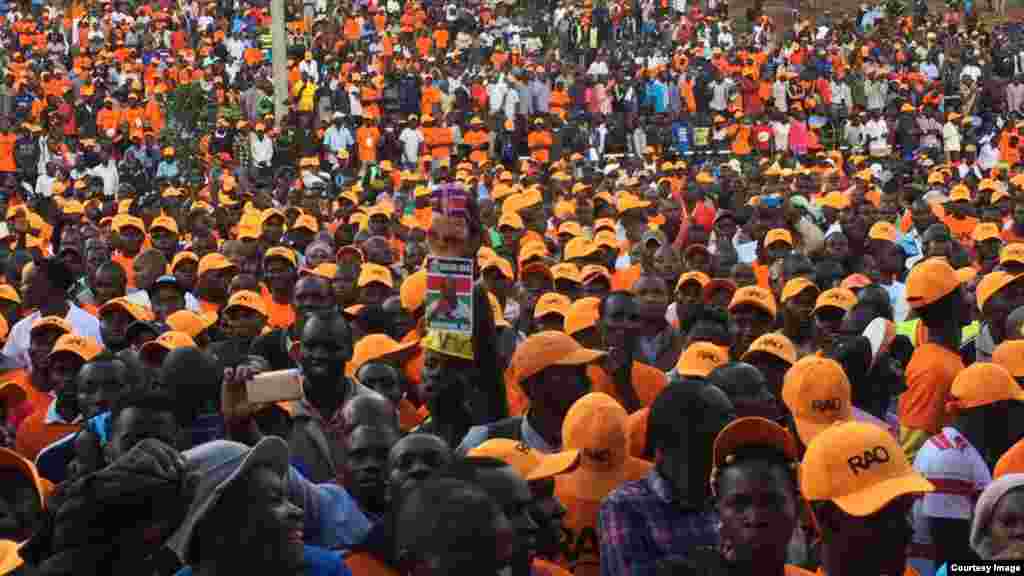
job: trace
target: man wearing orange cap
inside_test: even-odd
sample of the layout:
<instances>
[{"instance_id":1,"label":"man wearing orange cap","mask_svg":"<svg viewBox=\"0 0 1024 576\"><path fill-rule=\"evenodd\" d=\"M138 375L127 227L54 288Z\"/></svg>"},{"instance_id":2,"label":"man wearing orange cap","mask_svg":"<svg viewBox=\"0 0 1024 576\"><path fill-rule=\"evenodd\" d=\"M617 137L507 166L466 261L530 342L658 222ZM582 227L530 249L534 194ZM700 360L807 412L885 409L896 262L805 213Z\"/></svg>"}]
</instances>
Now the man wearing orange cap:
<instances>
[{"instance_id":1,"label":"man wearing orange cap","mask_svg":"<svg viewBox=\"0 0 1024 576\"><path fill-rule=\"evenodd\" d=\"M816 436L810 443L801 466L800 482L802 495L810 504L821 535L821 575L864 574L912 575L917 573L907 566L907 548L911 535L908 516L917 495L933 492L934 486L913 469L897 443L885 430L872 424L856 422L848 422L832 426Z\"/></svg>"},{"instance_id":2,"label":"man wearing orange cap","mask_svg":"<svg viewBox=\"0 0 1024 576\"><path fill-rule=\"evenodd\" d=\"M17 367L31 366L29 358L30 335L35 322L43 317L54 316L65 319L76 333L82 336L90 336L102 343L99 322L96 318L67 299L67 294L74 280L66 266L57 259L48 259L28 265L23 271L21 291L25 310L34 310L12 326L3 350L3 355L12 360Z\"/></svg>"},{"instance_id":3,"label":"man wearing orange cap","mask_svg":"<svg viewBox=\"0 0 1024 576\"><path fill-rule=\"evenodd\" d=\"M608 354L601 365L595 364L589 367L587 371L594 391L603 392L617 399L631 413L649 405L667 384L663 371L644 362L639 347L639 337L641 324L640 305L636 296L628 292L612 292L602 299L597 324L602 347ZM678 348L682 344L673 342L668 345ZM669 338L675 338L673 329Z\"/></svg>"},{"instance_id":4,"label":"man wearing orange cap","mask_svg":"<svg viewBox=\"0 0 1024 576\"><path fill-rule=\"evenodd\" d=\"M948 420L945 405L953 379L964 367L959 354L963 326L967 324L969 313L955 272L943 258L930 258L914 266L907 278L907 300L910 307L915 310L927 329L928 341L918 344L905 370L907 389L899 398L900 442L907 456L912 457L929 437L939 432Z\"/></svg>"},{"instance_id":5,"label":"man wearing orange cap","mask_svg":"<svg viewBox=\"0 0 1024 576\"><path fill-rule=\"evenodd\" d=\"M589 388L586 366L606 356L604 352L584 348L569 336L558 331L543 331L530 336L515 349L508 371L513 380L508 386L520 391L529 403L525 415L512 417L482 426L473 426L466 434L456 451L463 454L491 438L508 438L520 441L532 448L544 453L554 453L562 447L561 426L568 410Z\"/></svg>"},{"instance_id":6,"label":"man wearing orange cap","mask_svg":"<svg viewBox=\"0 0 1024 576\"><path fill-rule=\"evenodd\" d=\"M929 573L947 561L970 556L969 545L970 522L976 498L993 478L988 471L1022 433L1019 416L1024 392L1006 369L996 364L976 362L958 374L951 388L951 400L947 405L956 420L931 438L919 449L913 467L935 485L935 492L926 495L914 506L913 517L915 532L912 547L912 560L922 573Z\"/></svg>"}]
</instances>

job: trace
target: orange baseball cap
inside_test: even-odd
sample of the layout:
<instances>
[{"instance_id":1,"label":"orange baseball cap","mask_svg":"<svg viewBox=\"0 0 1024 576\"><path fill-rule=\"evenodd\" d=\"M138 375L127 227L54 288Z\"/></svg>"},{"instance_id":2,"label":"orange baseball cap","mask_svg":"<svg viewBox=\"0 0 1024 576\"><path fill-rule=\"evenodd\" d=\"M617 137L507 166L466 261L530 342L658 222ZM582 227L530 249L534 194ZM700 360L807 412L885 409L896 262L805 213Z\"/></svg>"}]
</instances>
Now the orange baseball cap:
<instances>
[{"instance_id":1,"label":"orange baseball cap","mask_svg":"<svg viewBox=\"0 0 1024 576\"><path fill-rule=\"evenodd\" d=\"M117 309L121 310L128 314L136 321L151 321L154 317L150 309L135 303L124 297L120 297L111 300L100 307L96 314L101 317L109 311Z\"/></svg>"},{"instance_id":2,"label":"orange baseball cap","mask_svg":"<svg viewBox=\"0 0 1024 576\"><path fill-rule=\"evenodd\" d=\"M578 284L580 283L580 270L576 265L570 262L562 262L551 267L550 270L554 280L566 280Z\"/></svg>"},{"instance_id":3,"label":"orange baseball cap","mask_svg":"<svg viewBox=\"0 0 1024 576\"><path fill-rule=\"evenodd\" d=\"M715 467L720 467L726 464L729 456L735 454L738 449L749 446L769 446L777 449L788 458L793 461L799 461L799 450L796 440L789 431L772 421L761 417L743 417L733 421L720 431L714 440L712 461Z\"/></svg>"},{"instance_id":4,"label":"orange baseball cap","mask_svg":"<svg viewBox=\"0 0 1024 576\"><path fill-rule=\"evenodd\" d=\"M257 312L265 317L268 315L266 304L264 300L260 294L256 292L247 290L240 290L231 295L223 311L226 314L228 310L234 307L243 307Z\"/></svg>"},{"instance_id":5,"label":"orange baseball cap","mask_svg":"<svg viewBox=\"0 0 1024 576\"><path fill-rule=\"evenodd\" d=\"M588 257L597 252L598 248L591 240L581 236L571 239L566 244L563 253L563 260L570 260Z\"/></svg>"},{"instance_id":6,"label":"orange baseball cap","mask_svg":"<svg viewBox=\"0 0 1024 576\"><path fill-rule=\"evenodd\" d=\"M994 349L992 355L992 362L1004 367L1015 378L1024 378L1024 340L1005 340Z\"/></svg>"},{"instance_id":7,"label":"orange baseball cap","mask_svg":"<svg viewBox=\"0 0 1024 576\"><path fill-rule=\"evenodd\" d=\"M935 487L912 468L903 451L888 431L874 424L857 422L845 422L828 427L816 436L807 447L801 467L800 480L802 494L807 501L832 501L843 511L853 516L862 517L874 514L896 498L904 495L931 492Z\"/></svg>"},{"instance_id":8,"label":"orange baseball cap","mask_svg":"<svg viewBox=\"0 0 1024 576\"><path fill-rule=\"evenodd\" d=\"M972 238L974 242L981 242L992 239L1001 240L1001 232L999 228L996 224L988 222L977 224L972 233Z\"/></svg>"},{"instance_id":9,"label":"orange baseball cap","mask_svg":"<svg viewBox=\"0 0 1024 576\"><path fill-rule=\"evenodd\" d=\"M742 305L750 305L760 309L774 318L777 314L777 306L774 295L767 289L755 285L740 287L733 295L728 307L728 311L732 312L738 307Z\"/></svg>"},{"instance_id":10,"label":"orange baseball cap","mask_svg":"<svg viewBox=\"0 0 1024 576\"><path fill-rule=\"evenodd\" d=\"M425 270L420 270L410 275L402 282L399 293L401 304L403 309L409 312L413 312L423 306L427 289L427 274Z\"/></svg>"},{"instance_id":11,"label":"orange baseball cap","mask_svg":"<svg viewBox=\"0 0 1024 576\"><path fill-rule=\"evenodd\" d=\"M504 312L497 298L493 293L488 291L487 294L489 303L491 307L493 317L496 327L505 328L511 327L511 325L504 315Z\"/></svg>"},{"instance_id":12,"label":"orange baseball cap","mask_svg":"<svg viewBox=\"0 0 1024 576\"><path fill-rule=\"evenodd\" d=\"M34 463L12 449L4 448L0 448L0 469L13 470L21 475L27 480L34 489L39 499L39 504L44 510L46 507L46 501L54 489L54 485L48 480L41 477ZM4 557L4 561L8 560Z\"/></svg>"},{"instance_id":13,"label":"orange baseball cap","mask_svg":"<svg viewBox=\"0 0 1024 576\"><path fill-rule=\"evenodd\" d=\"M162 229L178 235L178 228L177 223L173 218L166 216L160 216L153 219L149 228L151 232L156 229Z\"/></svg>"},{"instance_id":14,"label":"orange baseball cap","mask_svg":"<svg viewBox=\"0 0 1024 576\"><path fill-rule=\"evenodd\" d=\"M896 228L892 223L885 221L879 221L872 225L869 231L869 239L878 240L883 240L895 243L898 238L898 232Z\"/></svg>"},{"instance_id":15,"label":"orange baseball cap","mask_svg":"<svg viewBox=\"0 0 1024 576\"><path fill-rule=\"evenodd\" d=\"M563 444L567 450L579 451L579 466L573 471L557 479L558 488L583 500L600 501L624 482L645 476L652 469L652 464L629 455L627 437L627 412L612 396L602 393L589 393L578 399L568 411L562 425ZM540 472L545 471L542 466L527 479L537 479Z\"/></svg>"},{"instance_id":16,"label":"orange baseball cap","mask_svg":"<svg viewBox=\"0 0 1024 576\"><path fill-rule=\"evenodd\" d=\"M640 198L631 194L624 193L619 195L616 205L617 212L621 214L629 210L648 208L652 202Z\"/></svg>"},{"instance_id":17,"label":"orange baseball cap","mask_svg":"<svg viewBox=\"0 0 1024 576\"><path fill-rule=\"evenodd\" d=\"M951 401L947 403L947 411L951 412L979 407L1006 400L1024 401L1024 391L1006 368L999 364L988 362L976 362L961 370L954 379L950 389Z\"/></svg>"},{"instance_id":18,"label":"orange baseball cap","mask_svg":"<svg viewBox=\"0 0 1024 576\"><path fill-rule=\"evenodd\" d=\"M304 229L314 233L315 235L319 230L319 224L314 216L307 214L301 214L295 221L292 226L293 229Z\"/></svg>"},{"instance_id":19,"label":"orange baseball cap","mask_svg":"<svg viewBox=\"0 0 1024 576\"><path fill-rule=\"evenodd\" d=\"M995 480L1007 474L1017 474L1024 473L1024 440L1019 440L1004 453L997 461L992 472L992 479Z\"/></svg>"},{"instance_id":20,"label":"orange baseball cap","mask_svg":"<svg viewBox=\"0 0 1024 576\"><path fill-rule=\"evenodd\" d=\"M580 273L580 277L584 285L589 284L598 278L602 278L610 283L612 280L612 275L605 266L594 264L583 266Z\"/></svg>"},{"instance_id":21,"label":"orange baseball cap","mask_svg":"<svg viewBox=\"0 0 1024 576\"><path fill-rule=\"evenodd\" d=\"M602 247L606 247L611 249L617 251L619 247L618 241L614 232L609 230L603 230L596 233L593 239L594 246L598 248Z\"/></svg>"},{"instance_id":22,"label":"orange baseball cap","mask_svg":"<svg viewBox=\"0 0 1024 576\"><path fill-rule=\"evenodd\" d=\"M66 334L72 332L72 328L71 323L59 316L48 316L37 319L33 323L30 330L30 335L39 330L50 328L56 329Z\"/></svg>"},{"instance_id":23,"label":"orange baseball cap","mask_svg":"<svg viewBox=\"0 0 1024 576\"><path fill-rule=\"evenodd\" d=\"M814 312L826 307L839 308L845 312L850 310L857 302L857 296L850 289L840 287L838 288L832 288L821 293L816 300L814 308Z\"/></svg>"},{"instance_id":24,"label":"orange baseball cap","mask_svg":"<svg viewBox=\"0 0 1024 576\"><path fill-rule=\"evenodd\" d=\"M74 354L86 362L91 360L103 351L103 346L93 338L69 333L65 333L57 339L49 356L59 353L67 352Z\"/></svg>"},{"instance_id":25,"label":"orange baseball cap","mask_svg":"<svg viewBox=\"0 0 1024 576\"><path fill-rule=\"evenodd\" d=\"M111 225L114 231L119 232L126 227L132 227L137 229L144 234L146 229L145 226L144 221L140 218L126 214L119 214L113 218Z\"/></svg>"},{"instance_id":26,"label":"orange baseball cap","mask_svg":"<svg viewBox=\"0 0 1024 576\"><path fill-rule=\"evenodd\" d=\"M165 322L172 330L185 333L194 339L204 331L216 322L216 318L212 316L207 317L193 311L185 309L177 311L167 316Z\"/></svg>"},{"instance_id":27,"label":"orange baseball cap","mask_svg":"<svg viewBox=\"0 0 1024 576\"><path fill-rule=\"evenodd\" d=\"M838 191L833 191L824 195L819 201L822 206L831 208L837 210L843 210L850 207L850 200L846 195Z\"/></svg>"},{"instance_id":28,"label":"orange baseball cap","mask_svg":"<svg viewBox=\"0 0 1024 576\"><path fill-rule=\"evenodd\" d=\"M813 289L817 293L820 291L815 283L804 277L796 277L787 281L783 288L781 296L781 301L783 303L809 289Z\"/></svg>"},{"instance_id":29,"label":"orange baseball cap","mask_svg":"<svg viewBox=\"0 0 1024 576\"><path fill-rule=\"evenodd\" d=\"M999 264L1016 263L1024 265L1024 243L1010 243L1003 247L1000 253Z\"/></svg>"},{"instance_id":30,"label":"orange baseball cap","mask_svg":"<svg viewBox=\"0 0 1024 576\"><path fill-rule=\"evenodd\" d=\"M169 352L175 349L189 347L193 348L198 347L191 336L187 333L179 331L169 331L163 333L155 339L144 344L140 349L139 353L141 358L152 358L157 354Z\"/></svg>"},{"instance_id":31,"label":"orange baseball cap","mask_svg":"<svg viewBox=\"0 0 1024 576\"><path fill-rule=\"evenodd\" d=\"M762 335L753 341L747 351L742 355L741 360L746 361L754 354L759 353L763 353L771 355L792 365L797 362L797 355L795 346L790 339L781 333L775 332L770 332Z\"/></svg>"},{"instance_id":32,"label":"orange baseball cap","mask_svg":"<svg viewBox=\"0 0 1024 576\"><path fill-rule=\"evenodd\" d=\"M960 282L956 272L944 258L937 258L933 257L920 262L911 269L906 281L906 299L909 305L913 309L921 308L937 301L959 288Z\"/></svg>"},{"instance_id":33,"label":"orange baseball cap","mask_svg":"<svg viewBox=\"0 0 1024 576\"><path fill-rule=\"evenodd\" d=\"M270 248L266 251L263 257L263 261L264 263L273 258L283 259L289 263L292 267L296 267L298 261L295 252L290 248L282 246L278 246Z\"/></svg>"},{"instance_id":34,"label":"orange baseball cap","mask_svg":"<svg viewBox=\"0 0 1024 576\"><path fill-rule=\"evenodd\" d=\"M971 199L971 194L970 190L967 186L960 184L952 188L949 195L949 202L965 201L970 203Z\"/></svg>"},{"instance_id":35,"label":"orange baseball cap","mask_svg":"<svg viewBox=\"0 0 1024 576\"><path fill-rule=\"evenodd\" d=\"M499 230L504 227L512 228L517 230L521 230L525 228L525 225L518 213L511 211L504 211L498 221L498 228Z\"/></svg>"},{"instance_id":36,"label":"orange baseball cap","mask_svg":"<svg viewBox=\"0 0 1024 576\"><path fill-rule=\"evenodd\" d=\"M508 260L501 257L496 256L488 259L480 265L480 269L481 273L489 269L494 268L498 269L505 278L513 281L515 277L512 265Z\"/></svg>"},{"instance_id":37,"label":"orange baseball cap","mask_svg":"<svg viewBox=\"0 0 1024 576\"><path fill-rule=\"evenodd\" d=\"M390 269L380 265L372 263L367 263L362 266L357 282L357 287L361 288L375 282L383 284L390 288L394 287L393 277Z\"/></svg>"},{"instance_id":38,"label":"orange baseball cap","mask_svg":"<svg viewBox=\"0 0 1024 576\"><path fill-rule=\"evenodd\" d=\"M200 278L209 271L237 268L227 257L220 253L208 253L199 260L197 277Z\"/></svg>"},{"instance_id":39,"label":"orange baseball cap","mask_svg":"<svg viewBox=\"0 0 1024 576\"><path fill-rule=\"evenodd\" d=\"M776 228L768 231L765 237L764 246L769 246L776 242L783 242L790 246L794 246L792 235L789 230L782 228Z\"/></svg>"},{"instance_id":40,"label":"orange baseball cap","mask_svg":"<svg viewBox=\"0 0 1024 576\"><path fill-rule=\"evenodd\" d=\"M516 347L510 366L516 382L521 382L533 376L551 366L582 365L590 363L604 356L605 351L586 349L565 333L557 331L541 331L530 336Z\"/></svg>"},{"instance_id":41,"label":"orange baseball cap","mask_svg":"<svg viewBox=\"0 0 1024 576\"><path fill-rule=\"evenodd\" d=\"M675 291L677 292L686 284L692 282L699 284L702 290L711 282L711 278L706 273L699 271L689 271L680 276L675 287Z\"/></svg>"},{"instance_id":42,"label":"orange baseball cap","mask_svg":"<svg viewBox=\"0 0 1024 576\"><path fill-rule=\"evenodd\" d=\"M594 297L587 297L573 301L565 315L564 329L565 333L571 336L583 330L596 326L598 320L600 316L600 309L601 299Z\"/></svg>"},{"instance_id":43,"label":"orange baseball cap","mask_svg":"<svg viewBox=\"0 0 1024 576\"><path fill-rule=\"evenodd\" d=\"M385 334L370 334L360 339L354 346L352 358L349 362L347 372L350 377L355 375L364 363L379 360L390 363L400 363L405 355L411 356L417 349L419 341L414 339L401 344Z\"/></svg>"},{"instance_id":44,"label":"orange baseball cap","mask_svg":"<svg viewBox=\"0 0 1024 576\"><path fill-rule=\"evenodd\" d=\"M569 450L552 454L544 454L531 448L519 441L503 438L493 438L468 451L467 455L473 457L488 457L503 461L514 469L522 477L531 481L549 478L566 472L576 466L579 461L579 450Z\"/></svg>"},{"instance_id":45,"label":"orange baseball cap","mask_svg":"<svg viewBox=\"0 0 1024 576\"><path fill-rule=\"evenodd\" d=\"M984 275L978 283L976 289L976 298L979 311L983 311L985 305L989 299L1003 289L1024 276L1024 274L1012 274L1001 270L997 270Z\"/></svg>"},{"instance_id":46,"label":"orange baseball cap","mask_svg":"<svg viewBox=\"0 0 1024 576\"><path fill-rule=\"evenodd\" d=\"M18 304L22 303L21 298L16 289L12 286L8 284L0 284L0 300L14 302Z\"/></svg>"},{"instance_id":47,"label":"orange baseball cap","mask_svg":"<svg viewBox=\"0 0 1024 576\"><path fill-rule=\"evenodd\" d=\"M815 356L805 356L792 365L785 375L782 391L782 400L793 416L799 438L807 445L817 435L836 422L852 419L851 397L852 393L850 383L841 365L834 360Z\"/></svg>"},{"instance_id":48,"label":"orange baseball cap","mask_svg":"<svg viewBox=\"0 0 1024 576\"><path fill-rule=\"evenodd\" d=\"M307 268L300 269L300 275L313 275L331 281L334 279L337 273L337 264L330 262L324 262L311 269Z\"/></svg>"},{"instance_id":49,"label":"orange baseball cap","mask_svg":"<svg viewBox=\"0 0 1024 576\"><path fill-rule=\"evenodd\" d=\"M545 258L549 255L546 247L543 242L537 241L532 241L521 247L517 258L519 266L522 267L529 260L535 258Z\"/></svg>"},{"instance_id":50,"label":"orange baseball cap","mask_svg":"<svg viewBox=\"0 0 1024 576\"><path fill-rule=\"evenodd\" d=\"M851 290L862 288L867 286L872 283L871 279L866 275L858 273L853 273L844 278L840 284L840 288Z\"/></svg>"},{"instance_id":51,"label":"orange baseball cap","mask_svg":"<svg viewBox=\"0 0 1024 576\"><path fill-rule=\"evenodd\" d=\"M170 271L173 272L179 264L185 261L189 261L199 263L199 257L194 252L188 251L183 251L175 254L170 265Z\"/></svg>"},{"instance_id":52,"label":"orange baseball cap","mask_svg":"<svg viewBox=\"0 0 1024 576\"><path fill-rule=\"evenodd\" d=\"M614 232L616 229L616 224L614 219L605 217L607 218L599 218L594 221L593 228L595 235L603 230L615 233Z\"/></svg>"},{"instance_id":53,"label":"orange baseball cap","mask_svg":"<svg viewBox=\"0 0 1024 576\"><path fill-rule=\"evenodd\" d=\"M564 221L558 227L557 234L568 234L574 237L580 237L583 233L581 225L575 221Z\"/></svg>"},{"instance_id":54,"label":"orange baseball cap","mask_svg":"<svg viewBox=\"0 0 1024 576\"><path fill-rule=\"evenodd\" d=\"M706 378L716 368L729 362L728 354L719 346L706 342L692 342L680 355L675 368L676 372L684 376Z\"/></svg>"},{"instance_id":55,"label":"orange baseball cap","mask_svg":"<svg viewBox=\"0 0 1024 576\"><path fill-rule=\"evenodd\" d=\"M537 319L549 314L557 314L565 318L572 303L569 298L560 293L554 292L546 292L539 297L535 306L534 313L534 318Z\"/></svg>"}]
</instances>

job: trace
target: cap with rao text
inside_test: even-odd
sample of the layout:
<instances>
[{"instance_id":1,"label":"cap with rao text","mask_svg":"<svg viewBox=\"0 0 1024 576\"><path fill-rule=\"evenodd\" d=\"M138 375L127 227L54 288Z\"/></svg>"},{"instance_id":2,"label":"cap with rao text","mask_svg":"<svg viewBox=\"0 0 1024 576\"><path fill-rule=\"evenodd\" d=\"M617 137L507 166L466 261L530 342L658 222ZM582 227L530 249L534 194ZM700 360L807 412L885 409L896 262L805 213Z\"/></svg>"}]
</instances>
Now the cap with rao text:
<instances>
[{"instance_id":1,"label":"cap with rao text","mask_svg":"<svg viewBox=\"0 0 1024 576\"><path fill-rule=\"evenodd\" d=\"M801 492L807 501L831 501L847 514L857 517L869 516L879 511L898 497L934 491L934 485L913 469L894 437L886 430L873 424L858 422L844 422L825 428L809 444L802 463L800 473Z\"/></svg>"}]
</instances>

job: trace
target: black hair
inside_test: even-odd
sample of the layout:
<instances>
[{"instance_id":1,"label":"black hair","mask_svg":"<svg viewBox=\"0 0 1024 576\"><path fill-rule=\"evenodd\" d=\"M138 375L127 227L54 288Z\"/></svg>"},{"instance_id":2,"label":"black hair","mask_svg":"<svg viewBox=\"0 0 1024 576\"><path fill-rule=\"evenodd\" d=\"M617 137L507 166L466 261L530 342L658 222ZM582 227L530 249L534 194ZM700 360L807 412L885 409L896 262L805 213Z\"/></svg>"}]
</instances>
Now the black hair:
<instances>
[{"instance_id":1,"label":"black hair","mask_svg":"<svg viewBox=\"0 0 1024 576\"><path fill-rule=\"evenodd\" d=\"M633 293L625 290L613 290L605 294L601 299L599 309L599 316L603 317L605 313L605 309L608 301L614 297L621 297L633 300L635 297Z\"/></svg>"},{"instance_id":2,"label":"black hair","mask_svg":"<svg viewBox=\"0 0 1024 576\"><path fill-rule=\"evenodd\" d=\"M752 365L744 362L731 362L715 368L708 376L709 383L719 387L732 399L741 398L754 398L758 399L764 397L767 390L766 379L759 369Z\"/></svg>"},{"instance_id":3,"label":"black hair","mask_svg":"<svg viewBox=\"0 0 1024 576\"><path fill-rule=\"evenodd\" d=\"M799 495L799 487L797 475L797 461L786 456L777 446L760 444L750 444L738 447L726 457L725 462L716 468L712 474L711 481L713 493L717 496L721 497L721 479L725 471L751 465L762 465L772 468L779 468L782 472L782 477L788 481L788 485L796 495Z\"/></svg>"},{"instance_id":4,"label":"black hair","mask_svg":"<svg viewBox=\"0 0 1024 576\"><path fill-rule=\"evenodd\" d=\"M728 342L732 339L730 328L730 317L726 311L713 306L699 306L696 311L690 319L689 328L687 332L688 337L693 338L698 326L700 326L708 333L707 337L701 339L713 340L717 339Z\"/></svg>"},{"instance_id":5,"label":"black hair","mask_svg":"<svg viewBox=\"0 0 1024 576\"><path fill-rule=\"evenodd\" d=\"M116 426L120 415L123 411L132 408L159 413L169 413L174 415L177 422L182 422L179 406L173 396L162 390L136 390L123 395L115 402L111 412L111 429Z\"/></svg>"},{"instance_id":6,"label":"black hair","mask_svg":"<svg viewBox=\"0 0 1024 576\"><path fill-rule=\"evenodd\" d=\"M452 562L461 566L488 567L497 565L496 553L498 542L495 524L499 511L493 499L477 484L441 474L436 474L422 482L418 482L400 496L393 509L395 532L394 537L395 557L399 562L422 561L432 556L455 557L463 562ZM408 518L403 512L412 503L418 505L416 518Z\"/></svg>"},{"instance_id":7,"label":"black hair","mask_svg":"<svg viewBox=\"0 0 1024 576\"><path fill-rule=\"evenodd\" d=\"M115 276L116 281L126 285L127 279L127 273L123 266L120 263L112 261L102 263L97 269L96 272L97 276L100 272L113 271Z\"/></svg>"},{"instance_id":8,"label":"black hair","mask_svg":"<svg viewBox=\"0 0 1024 576\"><path fill-rule=\"evenodd\" d=\"M884 288L877 284L870 284L862 289L858 295L858 301L850 311L851 315L855 309L859 312L862 310L869 312L869 317L873 319L879 317L892 321L894 314L889 294Z\"/></svg>"},{"instance_id":9,"label":"black hair","mask_svg":"<svg viewBox=\"0 0 1024 576\"><path fill-rule=\"evenodd\" d=\"M693 428L693 419L700 418L698 413L701 402L697 392L698 385L686 386L671 385L663 389L658 395L652 404L648 415L647 438L647 448L652 453L656 453L658 449L668 450L680 447L682 442L691 435L688 427Z\"/></svg>"},{"instance_id":10,"label":"black hair","mask_svg":"<svg viewBox=\"0 0 1024 576\"><path fill-rule=\"evenodd\" d=\"M783 258L782 269L782 278L786 280L805 275L810 277L814 276L816 271L813 262L804 254L797 252L790 252Z\"/></svg>"},{"instance_id":11,"label":"black hair","mask_svg":"<svg viewBox=\"0 0 1024 576\"><path fill-rule=\"evenodd\" d=\"M332 333L339 342L347 343L348 354L351 355L353 345L352 338L352 330L344 316L335 307L328 310L320 310L313 313L307 319L304 326L304 331L315 321L323 322L331 326Z\"/></svg>"},{"instance_id":12,"label":"black hair","mask_svg":"<svg viewBox=\"0 0 1024 576\"><path fill-rule=\"evenodd\" d=\"M179 418L182 425L189 425L202 414L217 413L220 405L220 382L222 370L209 354L190 346L169 351L159 370L159 383L179 404Z\"/></svg>"},{"instance_id":13,"label":"black hair","mask_svg":"<svg viewBox=\"0 0 1024 576\"><path fill-rule=\"evenodd\" d=\"M845 274L843 266L837 261L830 259L825 259L818 262L815 268L814 277L814 282L821 290L825 290L834 286Z\"/></svg>"},{"instance_id":14,"label":"black hair","mask_svg":"<svg viewBox=\"0 0 1024 576\"><path fill-rule=\"evenodd\" d=\"M117 359L124 363L125 369L123 382L124 388L121 393L143 389L148 389L151 383L147 370L140 360L137 353L129 347L116 354Z\"/></svg>"},{"instance_id":15,"label":"black hair","mask_svg":"<svg viewBox=\"0 0 1024 576\"><path fill-rule=\"evenodd\" d=\"M52 257L37 262L37 270L43 272L54 289L58 290L62 292L67 292L74 283L74 277L63 261L58 258Z\"/></svg>"}]
</instances>

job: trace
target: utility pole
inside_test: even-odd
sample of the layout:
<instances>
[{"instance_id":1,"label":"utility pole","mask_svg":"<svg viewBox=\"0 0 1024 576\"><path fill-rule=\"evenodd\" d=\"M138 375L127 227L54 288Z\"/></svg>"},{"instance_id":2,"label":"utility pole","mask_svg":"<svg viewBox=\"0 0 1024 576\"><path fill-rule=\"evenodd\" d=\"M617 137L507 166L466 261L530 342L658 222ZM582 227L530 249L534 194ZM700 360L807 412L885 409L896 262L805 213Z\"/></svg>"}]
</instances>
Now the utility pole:
<instances>
[{"instance_id":1,"label":"utility pole","mask_svg":"<svg viewBox=\"0 0 1024 576\"><path fill-rule=\"evenodd\" d=\"M288 40L285 28L286 21L284 0L271 0L272 34L272 64L273 70L275 127L280 130L289 100L289 94L287 78L287 60Z\"/></svg>"}]
</instances>

